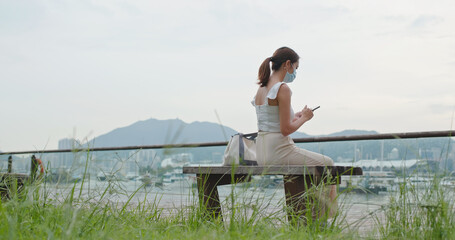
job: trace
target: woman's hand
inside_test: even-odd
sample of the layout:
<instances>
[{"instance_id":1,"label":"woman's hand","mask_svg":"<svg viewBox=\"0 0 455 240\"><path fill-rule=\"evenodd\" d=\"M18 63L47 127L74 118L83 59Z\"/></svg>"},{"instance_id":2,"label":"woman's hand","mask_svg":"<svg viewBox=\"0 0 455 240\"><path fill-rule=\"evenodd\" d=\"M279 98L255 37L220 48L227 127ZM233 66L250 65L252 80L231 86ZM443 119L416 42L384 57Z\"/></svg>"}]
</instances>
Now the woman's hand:
<instances>
[{"instance_id":1,"label":"woman's hand","mask_svg":"<svg viewBox=\"0 0 455 240\"><path fill-rule=\"evenodd\" d=\"M297 120L302 117L302 112L300 111L296 113L295 112L294 119L293 117L292 122L296 121Z\"/></svg>"},{"instance_id":2,"label":"woman's hand","mask_svg":"<svg viewBox=\"0 0 455 240\"><path fill-rule=\"evenodd\" d=\"M300 118L303 118L305 122L313 118L314 115L312 110L305 105L304 109L299 113L301 114Z\"/></svg>"}]
</instances>

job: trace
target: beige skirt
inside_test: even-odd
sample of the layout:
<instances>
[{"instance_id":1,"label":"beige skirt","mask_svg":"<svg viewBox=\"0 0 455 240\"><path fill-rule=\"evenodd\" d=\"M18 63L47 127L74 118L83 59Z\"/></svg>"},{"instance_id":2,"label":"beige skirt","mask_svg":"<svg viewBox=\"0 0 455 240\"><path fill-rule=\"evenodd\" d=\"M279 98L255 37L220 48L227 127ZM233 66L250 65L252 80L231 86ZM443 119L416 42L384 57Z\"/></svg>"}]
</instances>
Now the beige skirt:
<instances>
[{"instance_id":1,"label":"beige skirt","mask_svg":"<svg viewBox=\"0 0 455 240\"><path fill-rule=\"evenodd\" d=\"M259 132L256 141L256 150L258 165L262 166L267 165L296 165L319 166L333 166L333 161L330 157L303 149L296 146L291 137L282 135L281 133L269 132Z\"/></svg>"},{"instance_id":2,"label":"beige skirt","mask_svg":"<svg viewBox=\"0 0 455 240\"><path fill-rule=\"evenodd\" d=\"M330 157L303 149L296 146L291 137L282 135L281 133L267 132L259 132L256 141L256 150L258 165L260 166L275 165L295 165L318 166L333 166L334 162ZM334 185L323 186L323 185L313 189L314 197L319 207L313 208L314 216L320 217L324 215L329 217L333 217L337 210L337 199L336 186Z\"/></svg>"}]
</instances>

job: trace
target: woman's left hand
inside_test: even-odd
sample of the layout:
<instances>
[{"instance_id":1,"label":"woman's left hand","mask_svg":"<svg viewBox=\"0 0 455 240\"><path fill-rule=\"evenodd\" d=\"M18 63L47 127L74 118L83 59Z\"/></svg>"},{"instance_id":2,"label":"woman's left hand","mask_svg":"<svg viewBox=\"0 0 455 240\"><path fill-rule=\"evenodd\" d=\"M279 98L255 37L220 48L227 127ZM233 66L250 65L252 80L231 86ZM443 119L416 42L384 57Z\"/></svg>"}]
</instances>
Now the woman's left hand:
<instances>
[{"instance_id":1,"label":"woman's left hand","mask_svg":"<svg viewBox=\"0 0 455 240\"><path fill-rule=\"evenodd\" d=\"M305 122L311 119L312 117L313 119L314 114L313 116L313 111L305 105L304 109L301 111L302 115L301 117L305 119Z\"/></svg>"}]
</instances>

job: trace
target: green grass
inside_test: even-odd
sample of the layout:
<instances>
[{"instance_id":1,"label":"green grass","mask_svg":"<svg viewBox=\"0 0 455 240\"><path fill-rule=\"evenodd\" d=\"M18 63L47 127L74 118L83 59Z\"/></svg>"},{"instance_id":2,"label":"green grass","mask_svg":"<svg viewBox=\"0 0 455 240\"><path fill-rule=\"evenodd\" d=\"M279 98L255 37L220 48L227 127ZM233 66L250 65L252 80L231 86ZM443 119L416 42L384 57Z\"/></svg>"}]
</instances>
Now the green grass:
<instances>
[{"instance_id":1,"label":"green grass","mask_svg":"<svg viewBox=\"0 0 455 240\"><path fill-rule=\"evenodd\" d=\"M74 184L66 196L55 199L46 191L47 185L42 183L30 185L11 199L0 203L0 239L303 239L351 239L355 238L376 239L455 239L455 218L452 201L453 191L442 187L438 177L434 177L431 186L421 189L409 181L402 182L397 192L391 194L388 202L379 211L367 216L375 220L374 228L367 232L359 233L355 227L346 224L346 210L341 210L335 219L324 224L316 219L305 225L290 225L286 219L284 202L279 202L278 210L266 211L270 208L276 208L276 204L271 204L269 199L245 195L251 193L251 186L245 184L233 190L223 203L224 222L220 218L210 221L205 216L197 201L185 206L179 206L171 210L158 207L160 199L159 194L152 199L143 199L133 204L129 201L135 197L136 192L129 193L127 202L110 201L110 193L117 191L124 195L117 185L110 185L95 197L86 197L78 192L84 187ZM338 203L343 206L342 194ZM187 194L195 194L194 190Z\"/></svg>"},{"instance_id":2,"label":"green grass","mask_svg":"<svg viewBox=\"0 0 455 240\"><path fill-rule=\"evenodd\" d=\"M409 181L409 179L399 185L397 191L390 196L388 204L384 205L379 213L375 217L377 229L377 235L384 239L455 239L455 219L453 198L455 190L441 186L441 177L434 176L429 186L420 186Z\"/></svg>"},{"instance_id":3,"label":"green grass","mask_svg":"<svg viewBox=\"0 0 455 240\"><path fill-rule=\"evenodd\" d=\"M11 199L0 203L0 239L7 239L253 239L299 239L303 238L316 239L350 239L357 233L344 230L335 222L322 225L318 220L304 226L300 226L288 224L285 213L284 203L280 202L277 206L272 206L268 199L245 195L250 186L246 184L241 187L234 188L223 204L224 222L221 218L209 219L204 213L204 209L200 207L198 201L169 210L158 208L160 198L159 194L152 199L143 199L133 204L129 202L142 187L135 192L128 194L126 202L119 202L111 201L111 193L125 194L117 185L111 184L101 192L97 192L96 197L80 194L85 184L75 185L67 191L67 195L56 198L49 194L48 187L44 182L38 182L26 187L21 193L17 194ZM265 211L270 207L279 207L278 211ZM188 193L197 196L194 189Z\"/></svg>"},{"instance_id":4,"label":"green grass","mask_svg":"<svg viewBox=\"0 0 455 240\"><path fill-rule=\"evenodd\" d=\"M70 196L64 201L60 202L48 199L43 200L39 190L32 186L24 191L21 198L17 197L0 203L0 215L2 220L0 224L0 238L9 239L249 239L253 238L262 239L279 239L322 238L329 239L350 238L352 234L341 233L338 228L321 228L315 231L309 227L294 227L282 222L277 222L277 218L272 214L268 216L260 215L253 209L252 218L259 217L254 221L249 221L241 211L242 206L236 206L237 215L231 216L229 223L216 219L212 221L206 221L197 205L179 209L166 214L162 209L157 208L157 202L148 202L144 201L134 206L125 207L127 205L108 202L95 202L88 200L75 199Z\"/></svg>"},{"instance_id":5,"label":"green grass","mask_svg":"<svg viewBox=\"0 0 455 240\"><path fill-rule=\"evenodd\" d=\"M378 210L351 224L347 224L349 207L344 198L347 194L339 194L339 213L327 222L325 218L310 219L304 224L292 224L296 218L289 222L286 216L287 209L283 200L273 204L270 199L274 196L260 197L255 196L253 187L248 182L231 189L230 193L222 203L224 218L209 219L197 200L171 209L160 208L159 204L162 196L158 194L150 199L145 198L138 200L136 193L144 190L142 185L134 192L127 192L117 183L113 182L101 191L91 190L91 194L82 194L85 189L89 187L87 182L76 183L66 190L64 195L54 196L49 191L50 186L45 182L39 181L27 186L20 193L12 194L12 199L0 202L0 239L378 239L455 239L455 219L453 199L454 189L442 188L440 176L434 176L429 186L419 188L405 177L396 192L390 194L389 201ZM374 223L372 229L358 231L358 223L366 220ZM197 192L191 188L188 193L191 199L197 199ZM112 198L117 194L122 195L126 201L120 202ZM314 192L320 192L315 187Z\"/></svg>"}]
</instances>

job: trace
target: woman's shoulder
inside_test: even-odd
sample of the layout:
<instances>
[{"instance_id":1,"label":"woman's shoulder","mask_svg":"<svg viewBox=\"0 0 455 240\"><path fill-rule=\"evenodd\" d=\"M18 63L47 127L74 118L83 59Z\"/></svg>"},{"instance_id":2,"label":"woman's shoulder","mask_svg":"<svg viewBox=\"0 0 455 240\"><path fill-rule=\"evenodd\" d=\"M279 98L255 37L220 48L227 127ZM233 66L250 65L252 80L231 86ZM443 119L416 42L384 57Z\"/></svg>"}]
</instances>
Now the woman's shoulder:
<instances>
[{"instance_id":1,"label":"woman's shoulder","mask_svg":"<svg viewBox=\"0 0 455 240\"><path fill-rule=\"evenodd\" d=\"M283 83L277 88L279 88L278 91L282 90L287 91L291 91L290 87L287 85L289 84Z\"/></svg>"},{"instance_id":2,"label":"woman's shoulder","mask_svg":"<svg viewBox=\"0 0 455 240\"><path fill-rule=\"evenodd\" d=\"M276 83L275 83L269 91L267 97L271 99L276 99L277 96L279 92L290 92L290 88L289 87L286 83L280 82Z\"/></svg>"}]
</instances>

